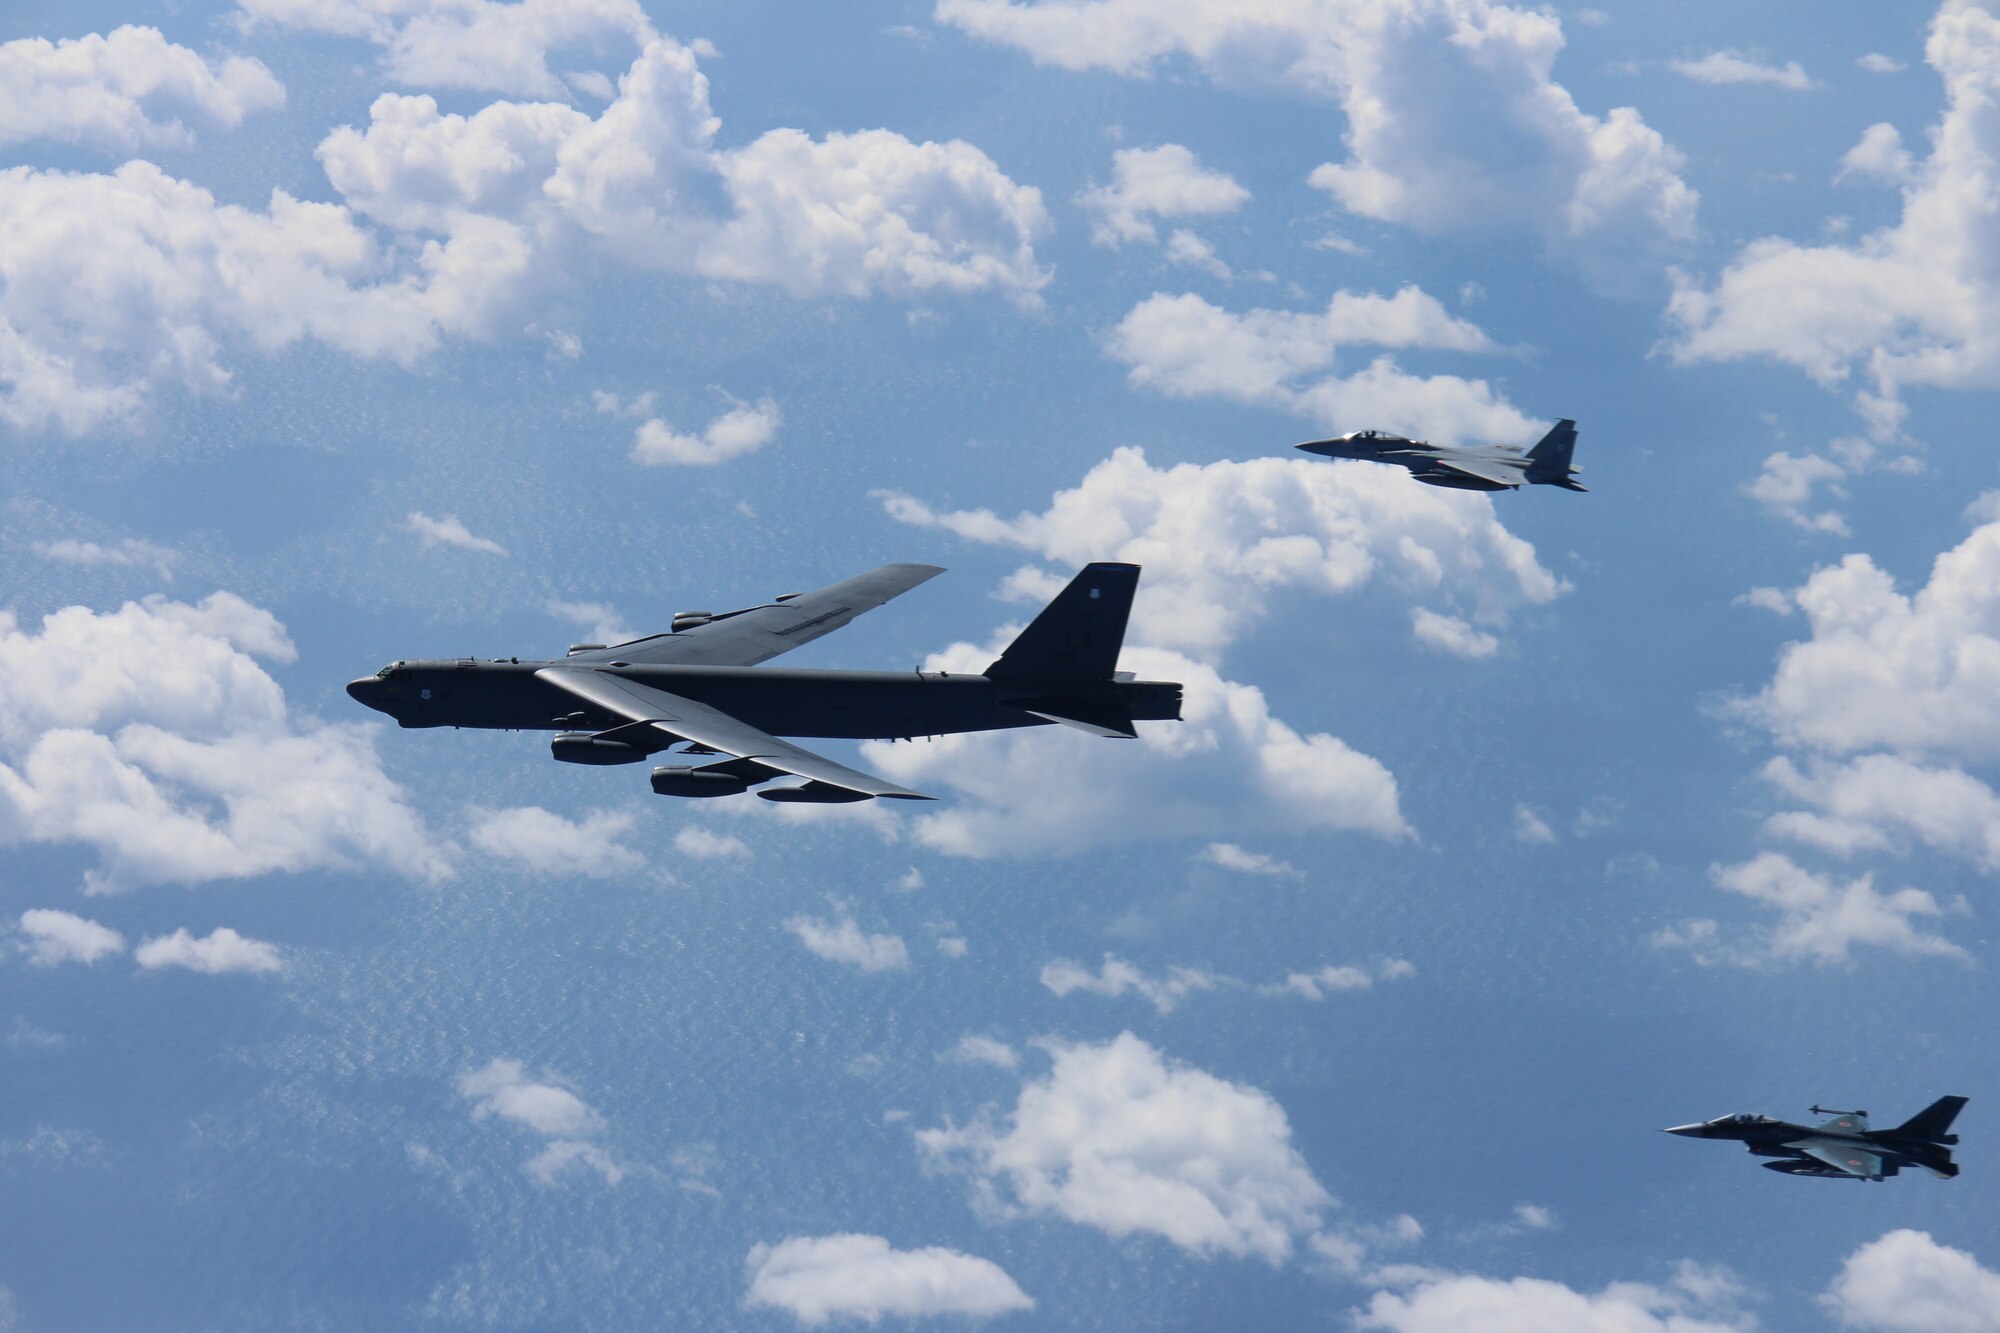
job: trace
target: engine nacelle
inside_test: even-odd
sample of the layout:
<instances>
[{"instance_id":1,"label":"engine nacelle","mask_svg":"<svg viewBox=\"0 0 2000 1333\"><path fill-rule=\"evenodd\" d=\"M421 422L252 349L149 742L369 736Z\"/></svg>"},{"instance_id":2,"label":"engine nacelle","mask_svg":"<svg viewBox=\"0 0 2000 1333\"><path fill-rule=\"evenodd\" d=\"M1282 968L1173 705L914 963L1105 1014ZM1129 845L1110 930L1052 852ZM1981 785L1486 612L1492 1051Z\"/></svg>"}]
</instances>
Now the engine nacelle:
<instances>
[{"instance_id":1,"label":"engine nacelle","mask_svg":"<svg viewBox=\"0 0 2000 1333\"><path fill-rule=\"evenodd\" d=\"M706 624L715 618L714 613L701 611L675 613L671 622L671 632L677 633Z\"/></svg>"},{"instance_id":2,"label":"engine nacelle","mask_svg":"<svg viewBox=\"0 0 2000 1333\"><path fill-rule=\"evenodd\" d=\"M571 732L558 734L551 742L551 752L554 759L563 762L590 765L613 765L637 762L646 758L651 751L622 741L602 738L594 733Z\"/></svg>"},{"instance_id":3,"label":"engine nacelle","mask_svg":"<svg viewBox=\"0 0 2000 1333\"><path fill-rule=\"evenodd\" d=\"M742 777L691 766L663 766L653 770L651 777L652 790L658 795L694 798L720 797L740 794L748 789L751 781Z\"/></svg>"}]
</instances>

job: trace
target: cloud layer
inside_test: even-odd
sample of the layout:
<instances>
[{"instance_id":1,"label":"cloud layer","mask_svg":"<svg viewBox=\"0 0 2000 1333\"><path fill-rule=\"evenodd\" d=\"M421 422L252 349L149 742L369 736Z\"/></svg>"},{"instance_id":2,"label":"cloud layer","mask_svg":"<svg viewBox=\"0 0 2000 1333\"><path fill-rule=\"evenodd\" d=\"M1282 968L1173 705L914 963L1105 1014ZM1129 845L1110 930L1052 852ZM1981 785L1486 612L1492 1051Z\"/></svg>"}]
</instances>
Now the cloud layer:
<instances>
[{"instance_id":1,"label":"cloud layer","mask_svg":"<svg viewBox=\"0 0 2000 1333\"><path fill-rule=\"evenodd\" d=\"M85 881L95 892L155 883L193 883L315 868L377 868L426 880L450 874L450 848L435 841L380 765L369 725L331 725L291 715L279 687L254 658L290 661L295 651L275 617L226 592L191 605L154 596L105 613L74 606L45 617L38 633L0 612L0 843L80 843L97 851L98 866Z\"/></svg>"},{"instance_id":2,"label":"cloud layer","mask_svg":"<svg viewBox=\"0 0 2000 1333\"><path fill-rule=\"evenodd\" d=\"M938 0L936 17L976 37L1019 48L1041 64L1145 77L1183 58L1215 83L1233 90L1335 103L1346 116L1345 159L1319 166L1310 179L1348 212L1437 234L1518 231L1539 237L1548 253L1602 275L1656 257L1692 239L1698 196L1680 178L1681 156L1630 107L1599 116L1583 112L1551 73L1565 39L1555 16L1477 0L1275 0L1255 7L1118 0Z\"/></svg>"},{"instance_id":3,"label":"cloud layer","mask_svg":"<svg viewBox=\"0 0 2000 1333\"><path fill-rule=\"evenodd\" d=\"M1850 244L1806 245L1778 238L1759 239L1744 248L1710 287L1684 278L1669 307L1674 356L1684 362L1767 358L1795 366L1830 389L1864 378L1855 403L1879 434L1894 434L1903 418L1902 391L1914 386L1990 389L2000 386L2000 238L1990 222L2000 194L2000 18L1973 0L1947 0L1933 20L1925 55L1944 83L1947 105L1931 136L1932 150L1922 162L1910 161L1893 126L1872 126L1862 146L1873 145L1859 165L1851 152L1845 170L1891 163L1906 180L1900 219Z\"/></svg>"},{"instance_id":4,"label":"cloud layer","mask_svg":"<svg viewBox=\"0 0 2000 1333\"><path fill-rule=\"evenodd\" d=\"M969 1173L984 1206L1005 1213L1051 1214L1122 1237L1136 1233L1156 1235L1197 1256L1254 1256L1278 1265L1292 1252L1294 1239L1313 1230L1330 1199L1290 1142L1290 1128L1282 1109L1264 1092L1167 1059L1147 1043L1129 1033L1102 1044L1043 1043L1053 1062L1049 1073L1026 1083L1004 1124L986 1120L918 1132L919 1145L932 1164Z\"/></svg>"},{"instance_id":5,"label":"cloud layer","mask_svg":"<svg viewBox=\"0 0 2000 1333\"><path fill-rule=\"evenodd\" d=\"M1016 184L966 142L916 143L883 129L814 138L783 128L723 151L694 49L662 37L648 41L598 118L558 103L496 102L469 116L441 113L430 95L379 97L366 127L335 129L317 153L343 204L302 202L280 189L262 212L219 202L207 191L140 160L103 175L15 168L0 174L0 418L23 430L82 431L135 417L161 387L225 393L233 357L313 340L354 356L414 364L446 337L492 338L522 330L530 304L570 269L601 258L652 272L775 285L802 297L887 295L908 298L999 292L1029 303L1045 280L1032 244L1049 223L1038 192ZM372 12L302 0L271 0L265 16L406 20L398 39L438 21L447 46L466 10L425 17L416 4L385 3ZM581 7L582 0L481 4L471 26ZM741 428L706 448L742 451Z\"/></svg>"},{"instance_id":6,"label":"cloud layer","mask_svg":"<svg viewBox=\"0 0 2000 1333\"><path fill-rule=\"evenodd\" d=\"M1035 1303L999 1266L985 1259L937 1246L897 1251L883 1237L853 1233L812 1237L791 1237L775 1245L757 1244L746 1259L748 1286L744 1306L783 1310L811 1328L836 1318L862 1319L872 1324L885 1317L905 1319L936 1315L953 1315L977 1319L1035 1307Z\"/></svg>"}]
</instances>

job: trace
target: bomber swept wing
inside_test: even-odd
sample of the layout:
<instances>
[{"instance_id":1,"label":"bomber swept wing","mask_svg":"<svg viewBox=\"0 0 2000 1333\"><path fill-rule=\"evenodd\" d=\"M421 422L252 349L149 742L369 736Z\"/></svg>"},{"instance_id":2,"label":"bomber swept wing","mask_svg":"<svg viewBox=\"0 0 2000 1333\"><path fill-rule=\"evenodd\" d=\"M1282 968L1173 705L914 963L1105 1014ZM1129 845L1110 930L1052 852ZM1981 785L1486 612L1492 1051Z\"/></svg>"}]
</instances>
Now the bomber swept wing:
<instances>
[{"instance_id":1,"label":"bomber swept wing","mask_svg":"<svg viewBox=\"0 0 2000 1333\"><path fill-rule=\"evenodd\" d=\"M675 620L695 620L692 626L611 646L573 652L567 660L580 665L617 662L649 665L754 666L842 627L866 611L874 609L944 572L941 567L914 563L891 564L815 591L736 611L717 614L685 613Z\"/></svg>"},{"instance_id":2,"label":"bomber swept wing","mask_svg":"<svg viewBox=\"0 0 2000 1333\"><path fill-rule=\"evenodd\" d=\"M864 796L922 800L935 799L850 768L764 732L712 706L589 667L564 665L541 668L534 676L594 706L628 719L630 725L653 728L667 744L683 739L781 773L789 773Z\"/></svg>"}]
</instances>

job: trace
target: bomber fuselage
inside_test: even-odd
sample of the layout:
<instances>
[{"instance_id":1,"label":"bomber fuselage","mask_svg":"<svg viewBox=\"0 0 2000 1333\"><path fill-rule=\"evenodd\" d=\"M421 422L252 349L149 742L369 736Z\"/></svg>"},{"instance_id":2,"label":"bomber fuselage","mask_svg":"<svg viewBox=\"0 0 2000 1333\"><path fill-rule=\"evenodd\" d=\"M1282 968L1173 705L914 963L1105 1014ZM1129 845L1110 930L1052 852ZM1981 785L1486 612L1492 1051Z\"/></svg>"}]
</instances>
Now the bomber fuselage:
<instances>
[{"instance_id":1,"label":"bomber fuselage","mask_svg":"<svg viewBox=\"0 0 2000 1333\"><path fill-rule=\"evenodd\" d=\"M592 669L710 705L775 736L862 739L911 738L1049 724L1021 709L1019 701L1057 696L1084 702L1119 702L1134 720L1171 720L1179 717L1180 686L1170 683L1121 680L1047 683L943 672L888 672L592 663ZM453 727L518 730L597 731L619 726L628 719L582 704L575 695L537 679L536 671L566 665L561 661L451 659L400 661L348 685L350 695L408 728Z\"/></svg>"}]
</instances>

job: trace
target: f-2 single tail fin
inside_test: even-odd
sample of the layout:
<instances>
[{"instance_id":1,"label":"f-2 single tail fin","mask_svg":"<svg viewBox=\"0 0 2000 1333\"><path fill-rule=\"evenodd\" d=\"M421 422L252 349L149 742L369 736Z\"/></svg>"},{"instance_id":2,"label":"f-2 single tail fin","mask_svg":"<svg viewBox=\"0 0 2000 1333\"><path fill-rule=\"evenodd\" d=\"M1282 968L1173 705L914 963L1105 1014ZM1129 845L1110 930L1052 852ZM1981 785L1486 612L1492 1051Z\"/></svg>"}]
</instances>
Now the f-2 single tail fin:
<instances>
[{"instance_id":1,"label":"f-2 single tail fin","mask_svg":"<svg viewBox=\"0 0 2000 1333\"><path fill-rule=\"evenodd\" d=\"M1573 479L1577 469L1571 463L1577 437L1576 421L1561 418L1527 454L1529 462L1525 475L1529 483L1554 485L1577 491L1587 490Z\"/></svg>"},{"instance_id":2,"label":"f-2 single tail fin","mask_svg":"<svg viewBox=\"0 0 2000 1333\"><path fill-rule=\"evenodd\" d=\"M1955 1144L1958 1140L1948 1133L1953 1122L1969 1099L1961 1096L1946 1096L1937 1100L1894 1130L1896 1134L1922 1138L1941 1143Z\"/></svg>"},{"instance_id":3,"label":"f-2 single tail fin","mask_svg":"<svg viewBox=\"0 0 2000 1333\"><path fill-rule=\"evenodd\" d=\"M1076 682L1113 680L1140 571L1139 565L1102 562L1089 564L1033 620L984 673L995 681Z\"/></svg>"}]
</instances>

